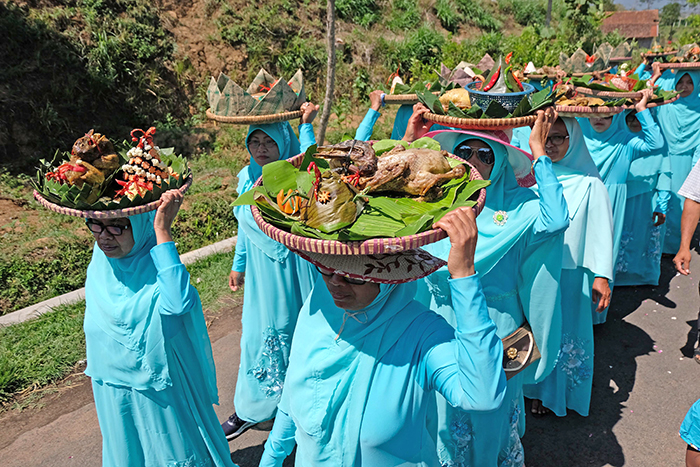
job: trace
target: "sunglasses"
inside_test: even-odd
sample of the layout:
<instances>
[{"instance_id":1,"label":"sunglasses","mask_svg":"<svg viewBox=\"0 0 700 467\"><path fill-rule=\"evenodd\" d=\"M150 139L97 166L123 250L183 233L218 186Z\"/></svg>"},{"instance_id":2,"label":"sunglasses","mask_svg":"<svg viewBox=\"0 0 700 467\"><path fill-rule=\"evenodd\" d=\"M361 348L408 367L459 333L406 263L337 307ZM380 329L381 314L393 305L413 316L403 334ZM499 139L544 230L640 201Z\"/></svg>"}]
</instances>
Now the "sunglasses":
<instances>
[{"instance_id":1,"label":"sunglasses","mask_svg":"<svg viewBox=\"0 0 700 467\"><path fill-rule=\"evenodd\" d=\"M104 224L97 222L93 220L86 220L86 224L88 228L91 232L99 235L105 230L110 234L114 236L120 236L124 231L129 229L131 227L128 225L109 225L105 226Z\"/></svg>"},{"instance_id":2,"label":"sunglasses","mask_svg":"<svg viewBox=\"0 0 700 467\"><path fill-rule=\"evenodd\" d=\"M343 279L347 283L353 285L363 285L369 282L360 279L356 279L341 275L336 273L334 270L325 268L323 267L315 266L318 272L322 275L328 277L332 277L333 275L337 275Z\"/></svg>"},{"instance_id":3,"label":"sunglasses","mask_svg":"<svg viewBox=\"0 0 700 467\"><path fill-rule=\"evenodd\" d=\"M551 136L548 136L546 140L545 144L549 143L555 146L561 146L564 142L565 140L569 138L569 136L559 135L555 135Z\"/></svg>"},{"instance_id":4,"label":"sunglasses","mask_svg":"<svg viewBox=\"0 0 700 467\"><path fill-rule=\"evenodd\" d=\"M455 155L460 158L467 161L476 153L479 160L483 163L487 165L493 165L495 161L495 155L493 149L489 148L472 148L470 145L462 144L455 149Z\"/></svg>"}]
</instances>

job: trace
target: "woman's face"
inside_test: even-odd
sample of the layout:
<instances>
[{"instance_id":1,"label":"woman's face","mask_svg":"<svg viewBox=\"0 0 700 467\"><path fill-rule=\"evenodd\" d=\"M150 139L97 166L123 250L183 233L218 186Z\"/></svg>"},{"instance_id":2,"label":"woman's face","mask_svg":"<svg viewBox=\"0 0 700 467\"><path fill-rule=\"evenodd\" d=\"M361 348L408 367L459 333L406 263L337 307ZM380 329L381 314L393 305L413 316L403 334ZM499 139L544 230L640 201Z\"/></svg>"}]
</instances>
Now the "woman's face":
<instances>
[{"instance_id":1,"label":"woman's face","mask_svg":"<svg viewBox=\"0 0 700 467\"><path fill-rule=\"evenodd\" d=\"M692 94L694 90L694 85L692 79L688 73L685 73L678 81L675 88L676 91L679 92L681 98L685 98Z\"/></svg>"},{"instance_id":2,"label":"woman's face","mask_svg":"<svg viewBox=\"0 0 700 467\"><path fill-rule=\"evenodd\" d=\"M556 163L564 158L569 148L569 135L565 124L561 119L557 119L550 129L548 136L545 143L545 151L547 155L552 161Z\"/></svg>"},{"instance_id":3,"label":"woman's face","mask_svg":"<svg viewBox=\"0 0 700 467\"><path fill-rule=\"evenodd\" d=\"M87 224L95 239L98 246L108 258L117 259L122 258L129 254L133 248L135 243L130 221L126 218L116 218L118 219L96 220L88 220Z\"/></svg>"},{"instance_id":4,"label":"woman's face","mask_svg":"<svg viewBox=\"0 0 700 467\"><path fill-rule=\"evenodd\" d=\"M248 148L253 158L258 165L263 166L268 163L279 160L280 153L276 142L264 132L260 130L255 130L248 139Z\"/></svg>"},{"instance_id":5,"label":"woman's face","mask_svg":"<svg viewBox=\"0 0 700 467\"><path fill-rule=\"evenodd\" d=\"M610 117L595 117L590 119L590 122L593 128L596 132L601 133L607 130L611 126L612 120L612 116Z\"/></svg>"},{"instance_id":6,"label":"woman's face","mask_svg":"<svg viewBox=\"0 0 700 467\"><path fill-rule=\"evenodd\" d=\"M359 285L351 284L345 281L342 276L335 274L327 275L322 272L323 279L333 299L336 306L342 309L355 311L365 308L373 302L379 293L380 289L378 284L369 282Z\"/></svg>"},{"instance_id":7,"label":"woman's face","mask_svg":"<svg viewBox=\"0 0 700 467\"><path fill-rule=\"evenodd\" d=\"M641 131L642 130L641 125L639 121L634 113L631 113L626 116L625 120L628 127L631 132L637 133Z\"/></svg>"},{"instance_id":8,"label":"woman's face","mask_svg":"<svg viewBox=\"0 0 700 467\"><path fill-rule=\"evenodd\" d=\"M488 144L481 140L475 139L469 139L464 142L459 144L455 151L455 155L467 161L477 169L484 180L489 179L495 160L494 150Z\"/></svg>"}]
</instances>

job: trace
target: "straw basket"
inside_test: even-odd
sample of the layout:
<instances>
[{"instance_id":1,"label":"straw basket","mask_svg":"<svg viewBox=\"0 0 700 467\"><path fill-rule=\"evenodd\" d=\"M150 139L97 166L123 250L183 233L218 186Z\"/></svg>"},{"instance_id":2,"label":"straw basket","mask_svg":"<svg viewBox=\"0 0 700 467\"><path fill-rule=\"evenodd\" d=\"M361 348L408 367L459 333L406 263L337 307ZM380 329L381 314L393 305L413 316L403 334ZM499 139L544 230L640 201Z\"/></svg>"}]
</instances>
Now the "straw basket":
<instances>
[{"instance_id":1,"label":"straw basket","mask_svg":"<svg viewBox=\"0 0 700 467\"><path fill-rule=\"evenodd\" d=\"M394 95L390 94L384 94L384 103L388 105L411 105L420 102L416 94L398 94ZM434 95L438 96L441 92L433 92Z\"/></svg>"},{"instance_id":2,"label":"straw basket","mask_svg":"<svg viewBox=\"0 0 700 467\"><path fill-rule=\"evenodd\" d=\"M82 210L64 207L49 201L41 194L34 189L34 197L41 205L50 210L57 213L77 217L99 219L105 219L122 218L132 216L149 212L157 209L161 203L160 199L144 205L137 206L113 210ZM192 176L190 175L182 186L178 190L183 196L192 184Z\"/></svg>"},{"instance_id":3,"label":"straw basket","mask_svg":"<svg viewBox=\"0 0 700 467\"><path fill-rule=\"evenodd\" d=\"M604 69L596 71L591 71L580 73L568 73L568 76L578 77L582 77L588 75L592 75L598 73L598 74L602 74L606 73L610 71L612 67L608 67Z\"/></svg>"},{"instance_id":4,"label":"straw basket","mask_svg":"<svg viewBox=\"0 0 700 467\"><path fill-rule=\"evenodd\" d=\"M676 55L678 51L676 49L676 51L657 53L644 53L641 55L645 58L661 58L673 55Z\"/></svg>"},{"instance_id":5,"label":"straw basket","mask_svg":"<svg viewBox=\"0 0 700 467\"><path fill-rule=\"evenodd\" d=\"M674 97L674 98L660 102L651 102L647 104L647 108L657 107L660 106L672 103L676 101L680 98L680 94ZM635 108L634 104L630 104L625 106L625 109L630 110L634 109Z\"/></svg>"},{"instance_id":6,"label":"straw basket","mask_svg":"<svg viewBox=\"0 0 700 467\"><path fill-rule=\"evenodd\" d=\"M556 105L555 107L560 117L571 117L592 118L609 117L622 112L625 110L625 106L610 107L602 106L598 107L576 106L570 106Z\"/></svg>"},{"instance_id":7,"label":"straw basket","mask_svg":"<svg viewBox=\"0 0 700 467\"><path fill-rule=\"evenodd\" d=\"M609 59L610 64L611 63L619 63L629 61L633 59L633 57L613 57Z\"/></svg>"},{"instance_id":8,"label":"straw basket","mask_svg":"<svg viewBox=\"0 0 700 467\"><path fill-rule=\"evenodd\" d=\"M623 98L634 99L641 99L642 95L642 92L618 91L620 92L612 91L604 91L596 90L584 87L574 87L575 91L582 94L589 95L602 98L608 98L619 99Z\"/></svg>"},{"instance_id":9,"label":"straw basket","mask_svg":"<svg viewBox=\"0 0 700 467\"><path fill-rule=\"evenodd\" d=\"M700 69L700 62L683 62L679 63L663 63L659 65L660 69Z\"/></svg>"},{"instance_id":10,"label":"straw basket","mask_svg":"<svg viewBox=\"0 0 700 467\"><path fill-rule=\"evenodd\" d=\"M524 74L524 78L535 80L552 79L556 79L558 75L532 74ZM582 77L586 75L591 75L596 73L601 74L607 73L612 68L610 67L604 68L606 69L595 71L591 71L583 73L567 73L567 77L573 76L574 77Z\"/></svg>"},{"instance_id":11,"label":"straw basket","mask_svg":"<svg viewBox=\"0 0 700 467\"><path fill-rule=\"evenodd\" d=\"M471 130L502 130L533 125L538 116L534 115L523 117L495 119L489 119L461 118L439 115L431 113L425 113L424 118L429 121L450 127Z\"/></svg>"},{"instance_id":12,"label":"straw basket","mask_svg":"<svg viewBox=\"0 0 700 467\"><path fill-rule=\"evenodd\" d=\"M280 229L267 222L262 216L258 208L254 205L250 208L257 224L264 233L275 240L291 249L324 254L339 255L363 255L387 253L394 253L418 248L425 245L436 242L448 236L442 229L434 229L414 235L394 238L378 238L362 241L348 242L314 239L293 234ZM485 206L486 190L481 188L476 204L473 208L477 216ZM470 180L482 180L481 174L470 164L450 154L449 157L467 164L470 169ZM303 160L304 153L287 160L297 168ZM262 185L262 177L257 180L255 186Z\"/></svg>"},{"instance_id":13,"label":"straw basket","mask_svg":"<svg viewBox=\"0 0 700 467\"><path fill-rule=\"evenodd\" d=\"M300 110L274 114L254 116L252 115L240 116L222 116L214 114L210 109L206 109L206 116L210 119L221 123L246 125L257 124L275 123L285 121L296 119L301 117L304 112Z\"/></svg>"}]
</instances>

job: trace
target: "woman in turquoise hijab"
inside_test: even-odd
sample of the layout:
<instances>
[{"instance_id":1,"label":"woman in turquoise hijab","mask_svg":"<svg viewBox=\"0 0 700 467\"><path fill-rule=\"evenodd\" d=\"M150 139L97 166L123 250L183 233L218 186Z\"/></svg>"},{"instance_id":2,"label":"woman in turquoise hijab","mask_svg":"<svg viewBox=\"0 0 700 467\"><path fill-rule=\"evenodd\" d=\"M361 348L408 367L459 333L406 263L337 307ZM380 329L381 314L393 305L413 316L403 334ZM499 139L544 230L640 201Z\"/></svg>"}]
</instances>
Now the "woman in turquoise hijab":
<instances>
[{"instance_id":1,"label":"woman in turquoise hijab","mask_svg":"<svg viewBox=\"0 0 700 467\"><path fill-rule=\"evenodd\" d=\"M169 231L183 196L174 190L164 193L158 211L119 219L100 220L88 219L87 224L97 241L87 273L84 329L86 337L87 368L85 372L91 379L97 414L103 440L102 465L106 467L175 466L233 466L229 450L212 405L218 402L216 376L210 343L198 293L190 283L190 276L181 261Z\"/></svg>"},{"instance_id":2,"label":"woman in turquoise hijab","mask_svg":"<svg viewBox=\"0 0 700 467\"><path fill-rule=\"evenodd\" d=\"M231 441L256 424L273 418L281 395L287 366L291 339L300 309L311 290L316 273L309 263L290 253L288 249L265 235L255 223L249 206L238 206L233 209L239 225L235 256L228 283L235 292L242 284L245 276L244 300L242 314L241 357L234 398L235 412L221 425L227 438ZM238 175L239 182L237 190L239 195L249 190L262 173L262 166L270 162L289 158L301 153L315 143L311 122L318 108L307 102L299 128L301 146L288 122L250 126L246 140L246 146L251 156L249 165L243 168Z\"/></svg>"},{"instance_id":3,"label":"woman in turquoise hijab","mask_svg":"<svg viewBox=\"0 0 700 467\"><path fill-rule=\"evenodd\" d=\"M660 274L660 264L663 240L665 233L665 216L671 192L659 189L658 184L663 173L665 179L670 179L670 164L667 154L667 147L665 143L662 149L632 162L627 179L627 199L620 246L616 268L616 285L621 286L658 285ZM635 111L629 111L625 117L627 126L632 133L640 133L642 129ZM656 109L651 109L653 118Z\"/></svg>"},{"instance_id":4,"label":"woman in turquoise hijab","mask_svg":"<svg viewBox=\"0 0 700 467\"><path fill-rule=\"evenodd\" d=\"M489 314L496 325L498 337L502 339L529 322L542 358L509 379L504 401L499 409L486 413L468 412L455 407L439 395L437 402L437 447L441 465L506 466L523 466L524 454L520 438L526 431L522 388L524 383L532 383L543 380L554 368L560 346L561 328L561 311L559 291L559 278L561 274L563 234L569 223L566 201L544 146L553 115L540 113L531 142L536 159L533 165L531 156L490 135L461 131L441 131L426 133L441 143L442 148L467 160L479 170L483 177L490 179L484 210L477 219L479 235L475 264L483 286ZM443 269L427 277L419 286L416 299L453 323L458 310L451 302L447 271ZM443 240L424 248L433 255L445 259L451 252L449 243ZM539 187L539 196L528 188L536 181Z\"/></svg>"},{"instance_id":5,"label":"woman in turquoise hijab","mask_svg":"<svg viewBox=\"0 0 700 467\"><path fill-rule=\"evenodd\" d=\"M523 386L525 396L533 400L533 413L541 414L546 413L545 407L561 417L566 416L568 408L574 410L583 416L588 416L591 397L594 349L592 308L602 311L608 306L610 298L609 282L613 275L613 218L608 193L587 150L579 124L575 119L559 118L550 131L545 148L553 163L553 169L562 185L569 210L570 225L564 235L564 250L560 283L562 307L562 336L559 356L555 369L539 384ZM539 186L532 186L533 190L539 192Z\"/></svg>"},{"instance_id":6,"label":"woman in turquoise hijab","mask_svg":"<svg viewBox=\"0 0 700 467\"><path fill-rule=\"evenodd\" d=\"M578 118L589 153L598 168L600 176L608 191L613 213L614 227L613 262L617 260L621 242L627 197L627 179L631 163L638 158L652 154L663 147L663 139L659 128L646 107L648 100L652 92L650 88L643 91L643 98L636 105L637 117L642 127L642 136L636 136L627 130L624 113L618 114L610 118ZM601 313L595 312L593 318L594 324L600 324L605 322L607 315L607 309Z\"/></svg>"},{"instance_id":7,"label":"woman in turquoise hijab","mask_svg":"<svg viewBox=\"0 0 700 467\"><path fill-rule=\"evenodd\" d=\"M261 467L281 466L296 445L295 465L299 467L336 466L439 466L434 442L427 428L426 415L434 401L434 392L438 391L455 406L470 411L493 410L501 404L506 383L502 363L503 348L487 309L479 280L474 270L474 252L477 236L474 214L471 208L461 208L448 214L436 225L448 233L452 248L447 264L450 301L458 312L455 317L456 328L449 326L444 319L414 300L415 282L394 284L372 282L378 280L412 281L445 263L415 250L391 256L392 272L380 267L366 273L367 265L386 264L387 255L359 257L354 273L342 259L330 264L328 255L316 255L314 260L322 274L302 309L294 336L286 382L276 419L260 463ZM407 267L419 255L426 272Z\"/></svg>"},{"instance_id":8,"label":"woman in turquoise hijab","mask_svg":"<svg viewBox=\"0 0 700 467\"><path fill-rule=\"evenodd\" d=\"M680 240L680 222L684 198L677 194L683 182L697 161L693 156L695 150L700 144L700 71L668 70L661 75L655 73L655 83L665 90L677 90L680 94L680 98L673 103L657 107L657 119L667 145L671 176L661 175L659 181L659 189L670 191L671 195L666 216L666 233L663 245L663 253L675 254L679 250Z\"/></svg>"}]
</instances>

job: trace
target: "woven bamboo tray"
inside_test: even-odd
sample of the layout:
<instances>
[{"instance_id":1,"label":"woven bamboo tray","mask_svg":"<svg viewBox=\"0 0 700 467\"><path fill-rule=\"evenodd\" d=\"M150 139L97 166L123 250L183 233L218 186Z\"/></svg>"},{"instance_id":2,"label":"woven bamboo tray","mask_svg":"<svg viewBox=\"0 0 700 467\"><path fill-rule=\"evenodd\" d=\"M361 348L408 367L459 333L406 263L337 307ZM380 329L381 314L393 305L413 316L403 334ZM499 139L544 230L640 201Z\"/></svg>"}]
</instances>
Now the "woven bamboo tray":
<instances>
[{"instance_id":1,"label":"woven bamboo tray","mask_svg":"<svg viewBox=\"0 0 700 467\"><path fill-rule=\"evenodd\" d=\"M398 94L394 95L390 94L384 94L384 103L388 105L394 105L415 104L419 102L419 100L416 94ZM441 92L433 92L434 95L438 96Z\"/></svg>"},{"instance_id":2,"label":"woven bamboo tray","mask_svg":"<svg viewBox=\"0 0 700 467\"><path fill-rule=\"evenodd\" d=\"M144 205L114 210L104 210L100 211L94 210L81 210L64 207L49 201L41 194L34 189L34 197L41 205L50 210L57 213L76 217L98 219L106 219L123 218L149 212L157 209L161 203L160 199ZM190 175L182 186L177 190L184 195L192 184L192 176Z\"/></svg>"},{"instance_id":3,"label":"woven bamboo tray","mask_svg":"<svg viewBox=\"0 0 700 467\"><path fill-rule=\"evenodd\" d=\"M534 124L537 118L536 115L514 118L492 119L469 119L438 115L433 113L425 113L424 118L429 121L450 127L471 130L501 130L527 126Z\"/></svg>"},{"instance_id":4,"label":"woven bamboo tray","mask_svg":"<svg viewBox=\"0 0 700 467\"><path fill-rule=\"evenodd\" d=\"M394 253L418 248L425 245L439 241L447 237L446 231L439 229L433 229L415 235L393 238L376 238L363 241L347 242L315 239L292 234L276 227L266 221L262 216L258 208L254 205L250 208L257 224L264 233L278 242L294 250L298 250L324 254L339 255L363 255L387 253ZM481 188L476 204L473 208L477 216L485 206L486 190ZM449 157L467 164L470 169L470 180L482 180L481 174L470 164L450 154ZM287 160L296 167L300 165L305 154L301 154ZM260 186L262 182L262 176L256 181L255 186Z\"/></svg>"},{"instance_id":5,"label":"woven bamboo tray","mask_svg":"<svg viewBox=\"0 0 700 467\"><path fill-rule=\"evenodd\" d=\"M608 67L604 69L597 71L592 71L584 73L567 73L567 77L582 77L586 75L590 75L596 73L607 73L613 67ZM524 74L524 77L528 79L540 80L545 79L556 79L557 75L528 74Z\"/></svg>"},{"instance_id":6,"label":"woven bamboo tray","mask_svg":"<svg viewBox=\"0 0 700 467\"><path fill-rule=\"evenodd\" d=\"M597 107L577 106L568 106L556 105L555 107L560 117L571 117L592 118L609 117L622 112L626 109L624 106L611 107L601 106Z\"/></svg>"},{"instance_id":7,"label":"woven bamboo tray","mask_svg":"<svg viewBox=\"0 0 700 467\"><path fill-rule=\"evenodd\" d=\"M605 97L617 99L625 98L634 99L641 99L642 95L641 92L626 92L604 91L594 90L589 88L583 87L574 87L574 90L582 94L589 95L602 98Z\"/></svg>"},{"instance_id":8,"label":"woven bamboo tray","mask_svg":"<svg viewBox=\"0 0 700 467\"><path fill-rule=\"evenodd\" d=\"M659 69L700 69L700 62L683 62L679 63L663 63L659 64Z\"/></svg>"},{"instance_id":9,"label":"woven bamboo tray","mask_svg":"<svg viewBox=\"0 0 700 467\"><path fill-rule=\"evenodd\" d=\"M672 103L676 101L680 98L680 95L678 95L673 98L662 102L652 102L647 104L647 108L651 108L660 106ZM631 104L624 106L626 110L631 110L635 108L634 104Z\"/></svg>"},{"instance_id":10,"label":"woven bamboo tray","mask_svg":"<svg viewBox=\"0 0 700 467\"><path fill-rule=\"evenodd\" d=\"M286 112L275 114L256 116L220 116L213 113L210 109L206 109L206 117L221 123L234 124L246 124L244 125L257 124L274 123L296 119L301 117L303 113L302 110Z\"/></svg>"},{"instance_id":11,"label":"woven bamboo tray","mask_svg":"<svg viewBox=\"0 0 700 467\"><path fill-rule=\"evenodd\" d=\"M618 63L632 60L634 58L632 57L613 57L609 59L609 62Z\"/></svg>"},{"instance_id":12,"label":"woven bamboo tray","mask_svg":"<svg viewBox=\"0 0 700 467\"><path fill-rule=\"evenodd\" d=\"M658 58L665 57L673 55L674 55L679 51L675 51L658 53L644 53L641 55L645 58Z\"/></svg>"}]
</instances>

